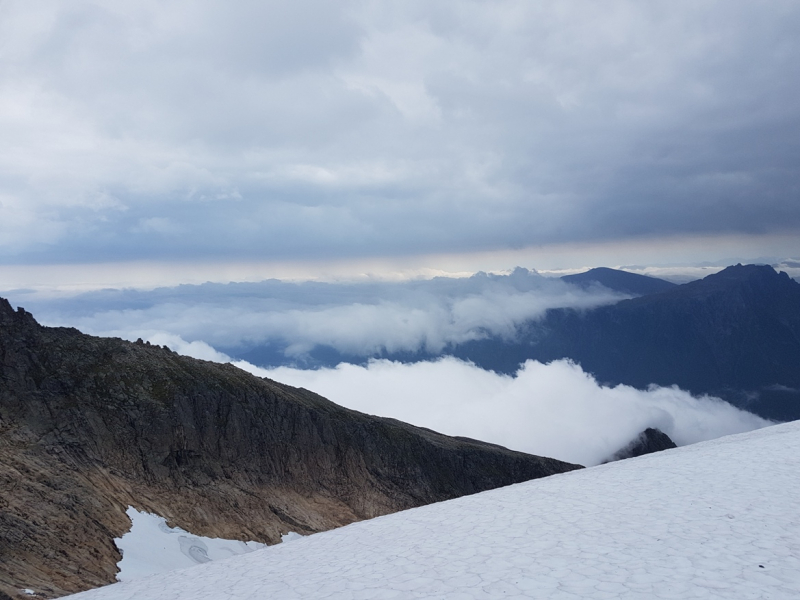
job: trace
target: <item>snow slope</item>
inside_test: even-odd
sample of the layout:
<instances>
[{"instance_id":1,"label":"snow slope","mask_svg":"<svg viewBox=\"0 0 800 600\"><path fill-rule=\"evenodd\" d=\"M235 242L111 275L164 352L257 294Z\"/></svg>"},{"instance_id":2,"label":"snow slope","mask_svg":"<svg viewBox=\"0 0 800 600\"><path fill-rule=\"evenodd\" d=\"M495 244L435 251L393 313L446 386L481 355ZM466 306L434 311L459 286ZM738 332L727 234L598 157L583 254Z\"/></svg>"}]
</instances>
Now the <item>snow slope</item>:
<instances>
[{"instance_id":1,"label":"snow slope","mask_svg":"<svg viewBox=\"0 0 800 600\"><path fill-rule=\"evenodd\" d=\"M75 600L273 599L500 598L603 599L620 598L800 598L800 422L794 422L637 458L534 481L374 519L236 557L77 594Z\"/></svg>"}]
</instances>

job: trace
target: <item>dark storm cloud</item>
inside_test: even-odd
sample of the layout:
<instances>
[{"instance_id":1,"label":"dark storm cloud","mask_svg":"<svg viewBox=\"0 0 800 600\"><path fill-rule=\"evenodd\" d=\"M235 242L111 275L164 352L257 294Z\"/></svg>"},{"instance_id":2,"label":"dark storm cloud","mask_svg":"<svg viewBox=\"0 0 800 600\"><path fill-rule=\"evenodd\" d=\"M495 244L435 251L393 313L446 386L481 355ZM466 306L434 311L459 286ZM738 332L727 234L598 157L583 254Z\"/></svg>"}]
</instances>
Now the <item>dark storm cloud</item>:
<instances>
[{"instance_id":1,"label":"dark storm cloud","mask_svg":"<svg viewBox=\"0 0 800 600\"><path fill-rule=\"evenodd\" d=\"M794 2L576 2L304 2L6 2L0 5L0 258L5 263L163 258L360 256L481 250L551 243L681 234L790 232L800 229L800 107L796 100L800 91L800 7Z\"/></svg>"}]
</instances>

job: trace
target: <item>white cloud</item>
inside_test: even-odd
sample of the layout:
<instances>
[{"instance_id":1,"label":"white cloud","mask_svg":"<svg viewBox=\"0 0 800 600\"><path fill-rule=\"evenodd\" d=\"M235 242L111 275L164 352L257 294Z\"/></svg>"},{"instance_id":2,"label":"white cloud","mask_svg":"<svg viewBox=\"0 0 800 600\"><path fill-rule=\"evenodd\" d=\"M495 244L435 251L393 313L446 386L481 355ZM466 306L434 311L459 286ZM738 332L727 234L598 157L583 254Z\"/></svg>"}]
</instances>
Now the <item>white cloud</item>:
<instances>
[{"instance_id":1,"label":"white cloud","mask_svg":"<svg viewBox=\"0 0 800 600\"><path fill-rule=\"evenodd\" d=\"M318 345L330 346L341 352L368 357L384 349L390 352L420 350L438 354L445 346L494 335L513 340L520 324L543 316L548 308L565 307L587 309L626 297L606 290L587 291L558 280L548 279L523 268L504 276L480 274L469 278L439 278L423 281L340 284L295 284L271 281L254 284L188 286L144 292L107 291L55 302L53 312L28 305L48 325L70 325L95 335L110 335L133 339L162 331L189 340L202 340L216 347L248 347L270 342L283 346L288 357L302 356ZM84 314L70 314L73 307Z\"/></svg>"},{"instance_id":2,"label":"white cloud","mask_svg":"<svg viewBox=\"0 0 800 600\"><path fill-rule=\"evenodd\" d=\"M132 229L133 232L153 232L165 235L174 235L181 232L182 228L171 220L167 218L155 217L151 217L153 218L141 219L137 226Z\"/></svg>"},{"instance_id":3,"label":"white cloud","mask_svg":"<svg viewBox=\"0 0 800 600\"><path fill-rule=\"evenodd\" d=\"M597 464L621 448L647 427L656 427L668 434L677 444L683 445L762 427L770 423L712 397L694 397L680 389L655 387L645 391L622 385L613 388L601 386L578 366L567 361L556 361L547 365L529 360L514 377L491 373L451 357L435 361L406 364L385 361L371 361L367 367L341 363L336 369L304 370L281 368L266 370L242 363L237 365L255 374L314 391L341 405L366 413L395 418L447 434L464 436L500 444L513 449L585 465Z\"/></svg>"},{"instance_id":4,"label":"white cloud","mask_svg":"<svg viewBox=\"0 0 800 600\"><path fill-rule=\"evenodd\" d=\"M162 345L179 354L202 360L224 363L231 362L231 358L225 354L217 351L210 345L202 341L194 341L188 342L179 336L168 333L155 331L157 332L145 332L142 337L144 341L160 346ZM133 341L131 337L126 338Z\"/></svg>"}]
</instances>

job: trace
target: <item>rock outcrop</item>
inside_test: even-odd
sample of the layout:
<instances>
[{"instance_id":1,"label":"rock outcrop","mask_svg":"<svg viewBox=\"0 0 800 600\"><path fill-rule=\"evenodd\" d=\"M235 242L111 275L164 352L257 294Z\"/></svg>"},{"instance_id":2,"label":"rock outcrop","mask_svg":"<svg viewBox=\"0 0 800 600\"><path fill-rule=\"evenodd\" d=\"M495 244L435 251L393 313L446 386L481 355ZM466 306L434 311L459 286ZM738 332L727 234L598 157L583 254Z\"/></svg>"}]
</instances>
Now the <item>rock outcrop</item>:
<instances>
[{"instance_id":1,"label":"rock outcrop","mask_svg":"<svg viewBox=\"0 0 800 600\"><path fill-rule=\"evenodd\" d=\"M606 463L631 458L678 447L667 434L656 428L647 428L628 444L615 453L608 459L602 462Z\"/></svg>"},{"instance_id":2,"label":"rock outcrop","mask_svg":"<svg viewBox=\"0 0 800 600\"><path fill-rule=\"evenodd\" d=\"M379 418L342 408L309 391L253 376L234 367L179 356L165 347L85 335L74 329L41 327L24 309L14 310L0 298L0 593L19 598L24 587L49 598L113 582L119 555L113 541L131 526L124 510L128 505L166 517L170 523L197 534L277 543L288 530L306 534L411 507L573 469L579 466L515 452L495 445L449 437L391 419Z\"/></svg>"}]
</instances>

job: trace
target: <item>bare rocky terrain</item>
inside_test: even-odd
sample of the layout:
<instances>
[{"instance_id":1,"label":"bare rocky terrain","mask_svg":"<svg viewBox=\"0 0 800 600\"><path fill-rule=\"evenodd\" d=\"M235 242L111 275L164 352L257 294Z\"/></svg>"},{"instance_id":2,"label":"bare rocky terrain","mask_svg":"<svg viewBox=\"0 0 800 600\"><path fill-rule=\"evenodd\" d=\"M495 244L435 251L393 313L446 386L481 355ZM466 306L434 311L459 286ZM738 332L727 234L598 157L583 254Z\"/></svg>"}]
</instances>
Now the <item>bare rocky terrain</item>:
<instances>
[{"instance_id":1,"label":"bare rocky terrain","mask_svg":"<svg viewBox=\"0 0 800 600\"><path fill-rule=\"evenodd\" d=\"M113 541L131 527L125 511L128 505L166 517L171 526L179 526L196 534L277 543L287 531L309 534L379 515L573 469L580 466L516 452L494 445L445 435L390 419L374 417L343 408L313 393L254 376L234 367L179 356L165 347L85 335L74 329L41 327L30 314L0 299L0 597L23 598L22 588L33 588L41 596L54 597L114 582L119 554Z\"/></svg>"}]
</instances>

